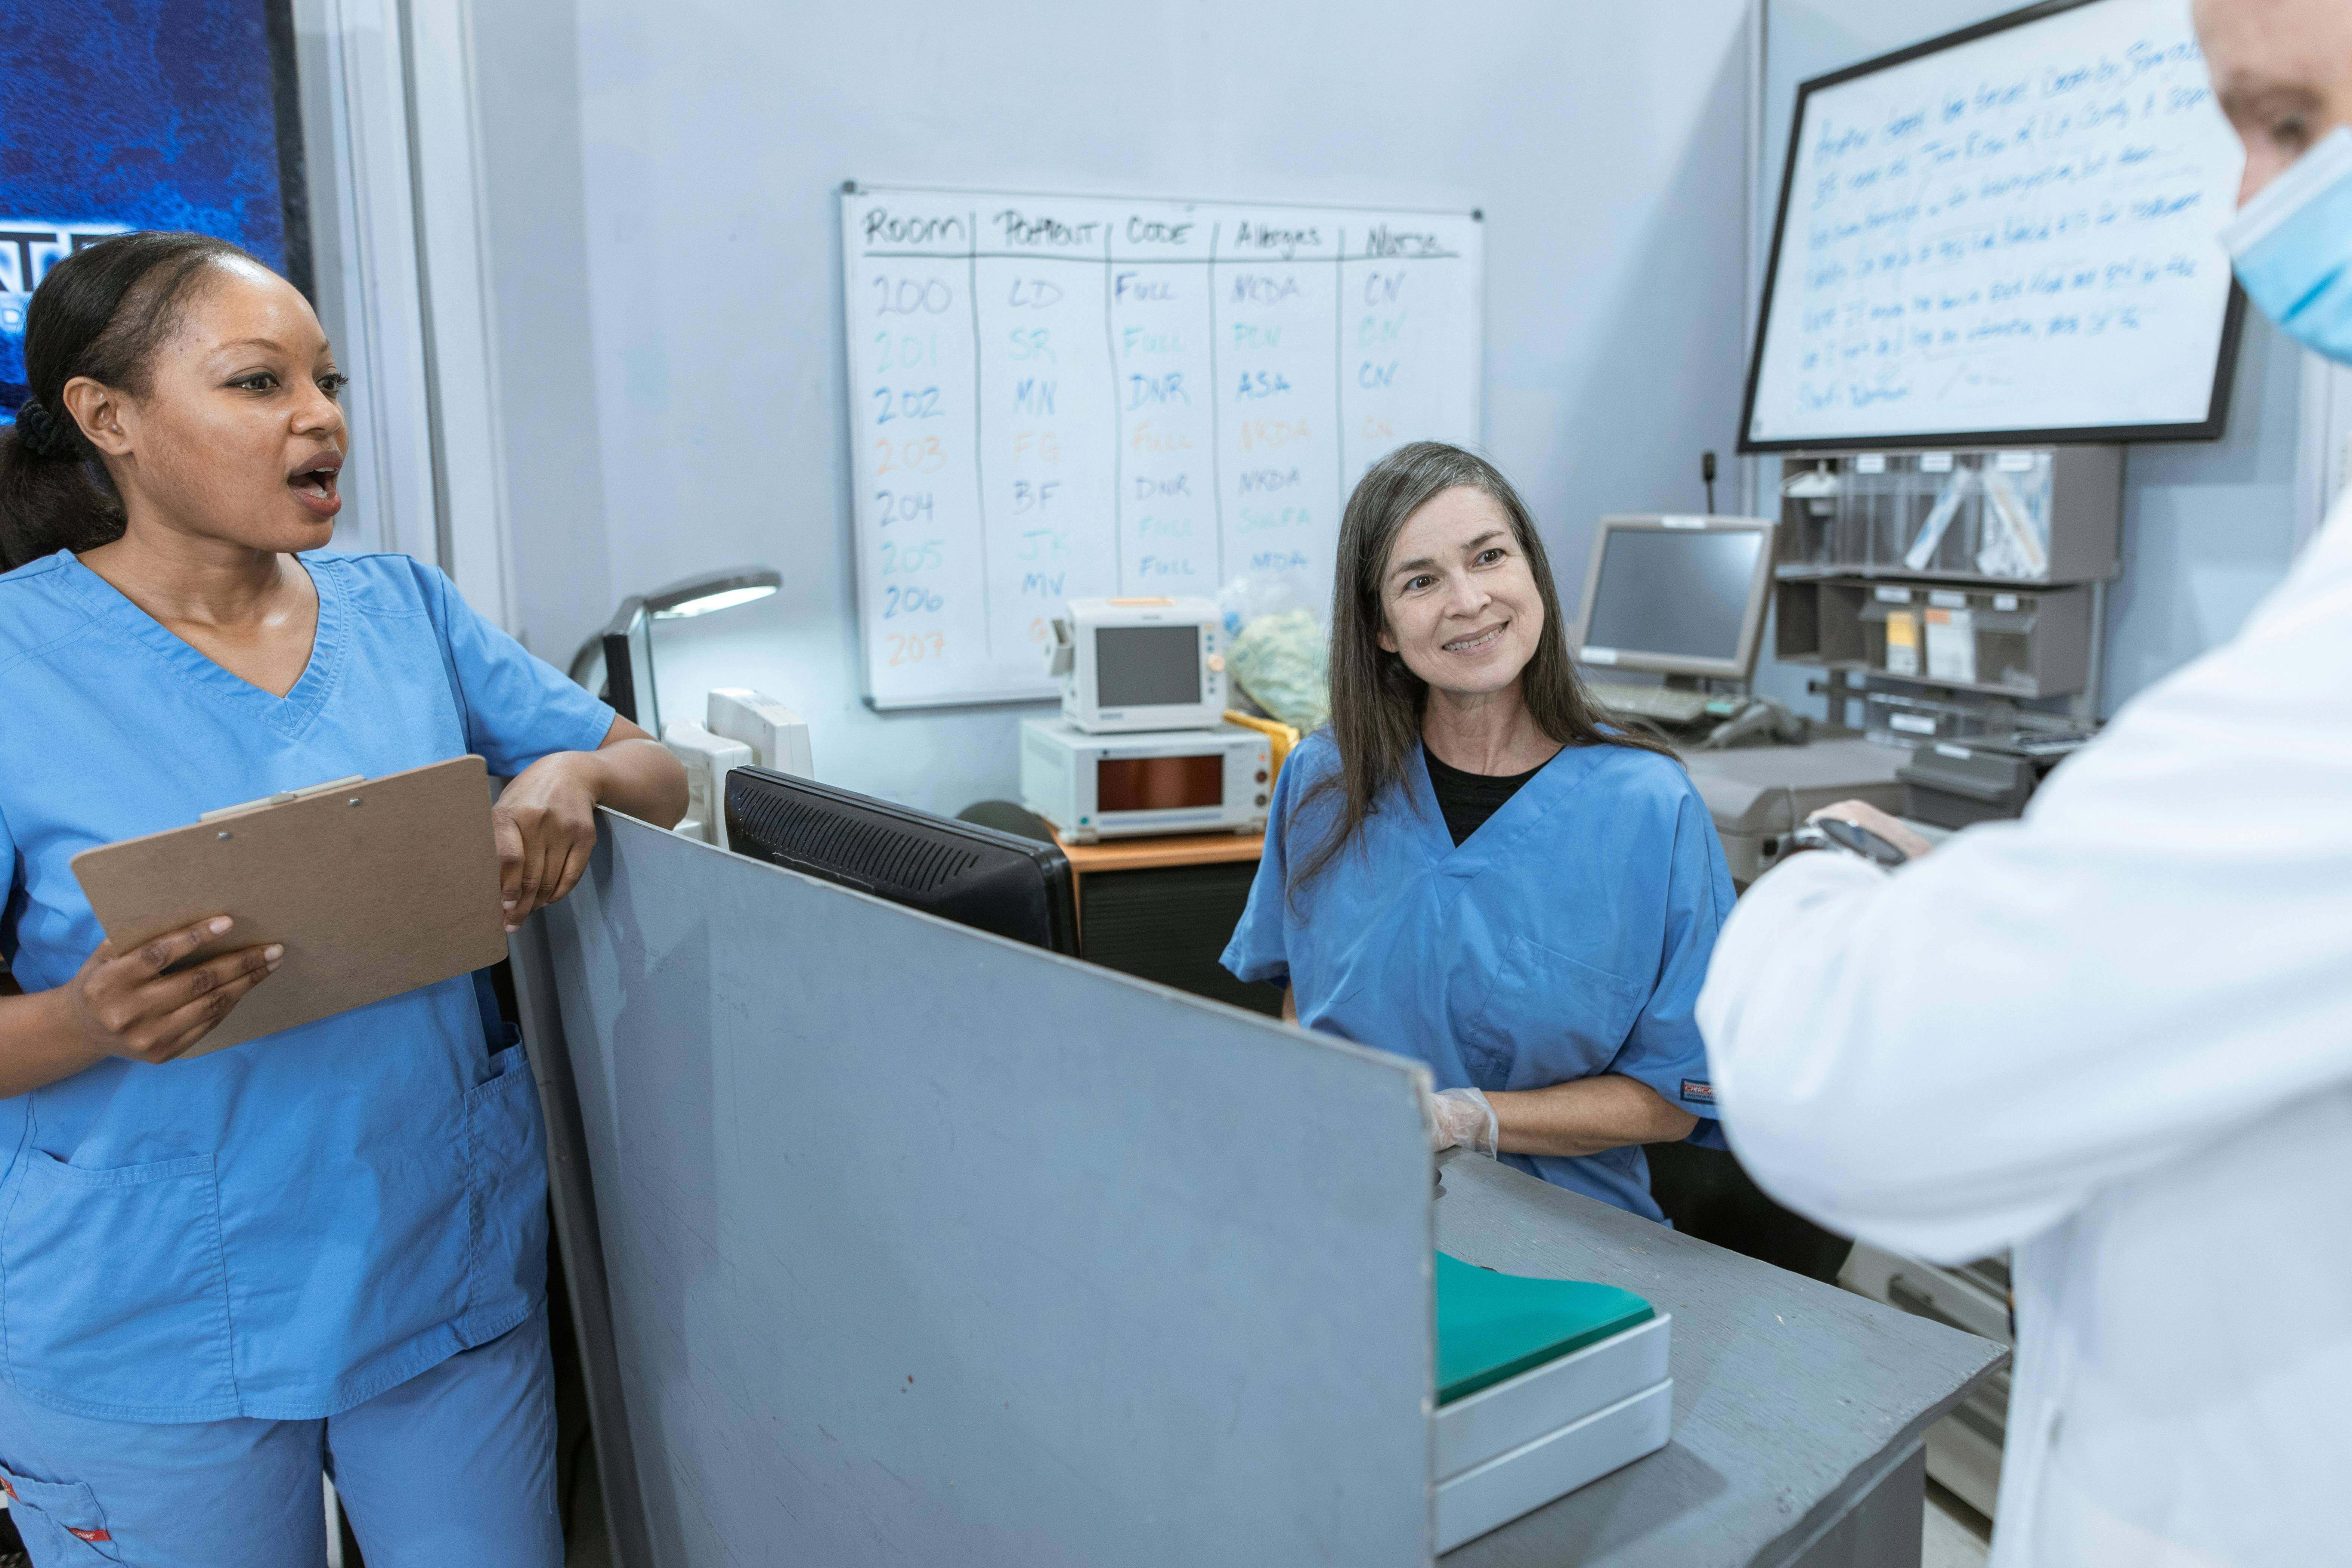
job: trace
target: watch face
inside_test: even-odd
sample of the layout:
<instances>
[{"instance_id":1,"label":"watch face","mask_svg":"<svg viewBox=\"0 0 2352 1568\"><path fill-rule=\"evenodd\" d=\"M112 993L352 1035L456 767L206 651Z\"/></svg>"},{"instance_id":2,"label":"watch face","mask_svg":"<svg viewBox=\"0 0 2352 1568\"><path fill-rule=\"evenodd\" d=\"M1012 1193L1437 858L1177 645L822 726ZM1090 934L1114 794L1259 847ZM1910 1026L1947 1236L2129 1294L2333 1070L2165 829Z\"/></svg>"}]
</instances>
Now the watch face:
<instances>
[{"instance_id":1,"label":"watch face","mask_svg":"<svg viewBox=\"0 0 2352 1568\"><path fill-rule=\"evenodd\" d=\"M1903 864L1907 858L1902 850L1877 834L1841 818L1822 817L1811 824L1834 843L1881 866L1890 868Z\"/></svg>"}]
</instances>

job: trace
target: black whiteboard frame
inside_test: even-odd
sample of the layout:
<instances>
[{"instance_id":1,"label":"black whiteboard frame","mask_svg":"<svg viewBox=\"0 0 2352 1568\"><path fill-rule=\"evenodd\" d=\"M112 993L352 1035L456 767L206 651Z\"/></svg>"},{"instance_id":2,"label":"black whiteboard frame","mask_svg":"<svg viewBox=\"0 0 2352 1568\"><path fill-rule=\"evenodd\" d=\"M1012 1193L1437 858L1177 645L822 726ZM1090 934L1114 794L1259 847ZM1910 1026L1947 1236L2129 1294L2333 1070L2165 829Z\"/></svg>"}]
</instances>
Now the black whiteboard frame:
<instances>
[{"instance_id":1,"label":"black whiteboard frame","mask_svg":"<svg viewBox=\"0 0 2352 1568\"><path fill-rule=\"evenodd\" d=\"M1749 437L1796 166L1810 97L1818 91L2101 0L2041 0L2035 4L1801 82L1794 103L1765 279L1746 376L1737 448L1742 455L1930 447L2011 447L2220 440L2225 434L2245 307L2243 291L2232 275L2205 419L2188 423L1993 430L1937 431L1759 440Z\"/></svg>"}]
</instances>

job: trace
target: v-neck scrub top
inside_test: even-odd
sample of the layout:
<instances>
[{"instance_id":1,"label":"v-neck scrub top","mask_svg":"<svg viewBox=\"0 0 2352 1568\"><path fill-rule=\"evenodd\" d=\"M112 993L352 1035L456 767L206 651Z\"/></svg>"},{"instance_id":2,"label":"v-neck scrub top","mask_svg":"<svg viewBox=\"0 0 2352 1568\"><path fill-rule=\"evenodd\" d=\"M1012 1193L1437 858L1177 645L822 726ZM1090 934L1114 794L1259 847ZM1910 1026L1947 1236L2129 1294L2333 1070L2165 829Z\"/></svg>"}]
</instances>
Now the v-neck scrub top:
<instances>
[{"instance_id":1,"label":"v-neck scrub top","mask_svg":"<svg viewBox=\"0 0 2352 1568\"><path fill-rule=\"evenodd\" d=\"M114 1058L0 1105L0 1361L23 1396L72 1414L115 1420L314 1419L340 1413L525 1320L544 1290L544 1143L531 1077L520 1047L491 1050L472 981L461 977L199 1058L152 1067ZM0 576L0 861L8 870L0 952L27 993L66 984L103 936L68 864L81 849L193 823L203 812L350 774L376 776L475 752L504 777L554 752L599 747L614 714L468 608L441 573L402 555L303 554L318 596L318 629L307 669L283 700L239 679L171 633L66 552Z\"/></svg>"},{"instance_id":2,"label":"v-neck scrub top","mask_svg":"<svg viewBox=\"0 0 2352 1568\"><path fill-rule=\"evenodd\" d=\"M1541 766L1511 775L1487 775L1454 769L1423 747L1423 755L1433 794L1452 840L1458 847L1541 770Z\"/></svg>"},{"instance_id":3,"label":"v-neck scrub top","mask_svg":"<svg viewBox=\"0 0 2352 1568\"><path fill-rule=\"evenodd\" d=\"M1300 808L1311 785L1338 769L1338 748L1326 730L1300 743L1278 778L1258 875L1223 965L1240 978L1291 986L1301 1025L1424 1061L1437 1088L1527 1090L1606 1073L1633 1078L1701 1120L1691 1141L1723 1147L1694 1005L1734 893L1710 815L1679 765L1656 752L1607 744L1563 749L1457 847L1451 838L1418 746L1353 843L1292 895L1290 868L1320 843L1340 807L1335 793ZM1642 1150L1630 1145L1585 1157L1503 1155L1504 1160L1555 1184L1657 1220Z\"/></svg>"}]
</instances>

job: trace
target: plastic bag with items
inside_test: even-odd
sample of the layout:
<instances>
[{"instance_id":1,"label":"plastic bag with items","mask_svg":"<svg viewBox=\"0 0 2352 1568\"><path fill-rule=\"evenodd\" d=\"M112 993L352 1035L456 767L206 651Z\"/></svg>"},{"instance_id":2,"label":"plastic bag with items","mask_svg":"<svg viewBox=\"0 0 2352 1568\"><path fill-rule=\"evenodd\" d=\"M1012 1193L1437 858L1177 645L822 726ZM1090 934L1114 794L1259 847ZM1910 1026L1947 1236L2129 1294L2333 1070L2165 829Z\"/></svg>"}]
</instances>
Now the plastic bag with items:
<instances>
[{"instance_id":1,"label":"plastic bag with items","mask_svg":"<svg viewBox=\"0 0 2352 1568\"><path fill-rule=\"evenodd\" d=\"M1234 579L1217 595L1228 635L1229 671L1234 685L1267 715L1305 733L1324 725L1328 720L1328 641L1321 624L1289 578L1273 574L1252 574Z\"/></svg>"}]
</instances>

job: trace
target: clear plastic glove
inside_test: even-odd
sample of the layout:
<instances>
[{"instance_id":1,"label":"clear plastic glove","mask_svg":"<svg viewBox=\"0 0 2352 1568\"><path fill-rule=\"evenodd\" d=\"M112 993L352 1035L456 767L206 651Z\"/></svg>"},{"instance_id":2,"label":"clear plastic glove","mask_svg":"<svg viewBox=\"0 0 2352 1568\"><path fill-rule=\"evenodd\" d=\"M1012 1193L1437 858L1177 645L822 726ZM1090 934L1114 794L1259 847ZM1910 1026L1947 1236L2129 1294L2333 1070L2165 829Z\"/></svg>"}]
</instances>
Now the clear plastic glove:
<instances>
[{"instance_id":1,"label":"clear plastic glove","mask_svg":"<svg viewBox=\"0 0 2352 1568\"><path fill-rule=\"evenodd\" d=\"M1432 1097L1431 1137L1433 1152L1458 1146L1488 1158L1497 1157L1499 1132L1497 1118L1484 1091L1472 1088L1440 1090Z\"/></svg>"}]
</instances>

